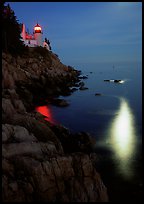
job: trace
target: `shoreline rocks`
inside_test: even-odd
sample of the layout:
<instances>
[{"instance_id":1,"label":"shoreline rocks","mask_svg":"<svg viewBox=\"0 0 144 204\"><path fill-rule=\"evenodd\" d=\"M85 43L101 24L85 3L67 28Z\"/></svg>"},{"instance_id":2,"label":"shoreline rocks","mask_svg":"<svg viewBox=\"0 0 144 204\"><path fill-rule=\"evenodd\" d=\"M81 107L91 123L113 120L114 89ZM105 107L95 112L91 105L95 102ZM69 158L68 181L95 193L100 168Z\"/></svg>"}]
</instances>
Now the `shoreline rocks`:
<instances>
[{"instance_id":1,"label":"shoreline rocks","mask_svg":"<svg viewBox=\"0 0 144 204\"><path fill-rule=\"evenodd\" d=\"M3 77L2 80L2 196L3 202L31 202L35 201L46 202L108 202L107 189L103 183L100 176L96 170L93 159L93 149L95 145L95 140L87 133L81 133L73 134L67 129L61 126L55 125L45 120L43 116L31 110L33 110L35 100L44 99L49 97L55 103L61 106L68 106L67 102L63 100L59 100L55 98L63 93L67 94L71 92L71 88L80 81L78 77L80 73L73 68L62 64L55 54L50 53L47 59L43 57L37 58L33 57L32 52L29 56L14 58L11 55L3 53L2 58Z\"/></svg>"},{"instance_id":2,"label":"shoreline rocks","mask_svg":"<svg viewBox=\"0 0 144 204\"><path fill-rule=\"evenodd\" d=\"M99 93L95 93L95 96L101 96L103 94Z\"/></svg>"},{"instance_id":3,"label":"shoreline rocks","mask_svg":"<svg viewBox=\"0 0 144 204\"><path fill-rule=\"evenodd\" d=\"M85 87L85 83L84 82L80 82L79 85L79 87L80 85L79 90L87 90L89 88Z\"/></svg>"},{"instance_id":4,"label":"shoreline rocks","mask_svg":"<svg viewBox=\"0 0 144 204\"><path fill-rule=\"evenodd\" d=\"M62 99L56 99L58 98L54 99L54 97L50 102L51 104L59 107L65 107L69 106L69 104L66 100Z\"/></svg>"}]
</instances>

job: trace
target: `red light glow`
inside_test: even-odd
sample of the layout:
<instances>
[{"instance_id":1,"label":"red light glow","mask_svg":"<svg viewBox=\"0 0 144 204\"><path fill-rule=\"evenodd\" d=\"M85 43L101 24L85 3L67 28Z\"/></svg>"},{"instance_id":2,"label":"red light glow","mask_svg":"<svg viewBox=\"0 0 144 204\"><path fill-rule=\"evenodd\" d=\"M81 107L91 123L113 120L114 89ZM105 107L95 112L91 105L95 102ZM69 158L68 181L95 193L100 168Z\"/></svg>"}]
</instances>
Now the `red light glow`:
<instances>
[{"instance_id":1,"label":"red light glow","mask_svg":"<svg viewBox=\"0 0 144 204\"><path fill-rule=\"evenodd\" d=\"M38 23L34 28L35 32L41 32L41 30L42 30L40 25Z\"/></svg>"},{"instance_id":2,"label":"red light glow","mask_svg":"<svg viewBox=\"0 0 144 204\"><path fill-rule=\"evenodd\" d=\"M53 120L55 119L53 119L51 111L49 107L47 106L38 106L37 108L36 106L36 111L40 113L45 116L45 120L46 120L54 124L57 122Z\"/></svg>"},{"instance_id":3,"label":"red light glow","mask_svg":"<svg viewBox=\"0 0 144 204\"><path fill-rule=\"evenodd\" d=\"M33 36L31 35L26 34L26 39L31 40L33 39Z\"/></svg>"},{"instance_id":4,"label":"red light glow","mask_svg":"<svg viewBox=\"0 0 144 204\"><path fill-rule=\"evenodd\" d=\"M34 32L37 33L41 33L42 30L40 24L39 26L38 22L34 28Z\"/></svg>"}]
</instances>

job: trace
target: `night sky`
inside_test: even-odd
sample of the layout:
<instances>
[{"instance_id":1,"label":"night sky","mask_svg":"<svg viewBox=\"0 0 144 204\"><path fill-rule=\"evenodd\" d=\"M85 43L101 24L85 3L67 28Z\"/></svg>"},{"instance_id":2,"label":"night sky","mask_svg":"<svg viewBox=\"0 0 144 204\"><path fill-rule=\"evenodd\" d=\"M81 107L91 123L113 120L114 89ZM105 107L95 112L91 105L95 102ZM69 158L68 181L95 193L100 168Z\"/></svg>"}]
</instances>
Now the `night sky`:
<instances>
[{"instance_id":1,"label":"night sky","mask_svg":"<svg viewBox=\"0 0 144 204\"><path fill-rule=\"evenodd\" d=\"M14 11L19 23L24 23L31 34L37 22L42 26L43 32L43 38L47 37L51 43L52 51L58 54L62 62L68 65L83 63L108 62L141 62L142 58L142 2L78 2L8 2Z\"/></svg>"}]
</instances>

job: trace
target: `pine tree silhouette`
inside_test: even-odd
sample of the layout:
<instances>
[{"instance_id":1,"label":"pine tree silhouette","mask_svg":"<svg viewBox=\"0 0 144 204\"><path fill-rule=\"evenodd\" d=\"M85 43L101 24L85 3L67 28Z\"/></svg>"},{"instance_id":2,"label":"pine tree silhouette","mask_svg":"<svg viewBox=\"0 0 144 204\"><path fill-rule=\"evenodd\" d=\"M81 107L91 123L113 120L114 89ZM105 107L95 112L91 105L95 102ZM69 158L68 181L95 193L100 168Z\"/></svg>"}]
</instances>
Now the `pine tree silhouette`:
<instances>
[{"instance_id":1,"label":"pine tree silhouette","mask_svg":"<svg viewBox=\"0 0 144 204\"><path fill-rule=\"evenodd\" d=\"M45 41L48 45L50 50L51 50L50 41L46 38L45 37Z\"/></svg>"},{"instance_id":2,"label":"pine tree silhouette","mask_svg":"<svg viewBox=\"0 0 144 204\"><path fill-rule=\"evenodd\" d=\"M2 36L2 50L6 52L10 52L12 54L19 54L23 53L26 49L25 45L24 44L21 39L22 39L20 34L21 34L20 24L18 23L17 19L13 10L11 9L9 3L6 7L5 4L4 6L5 2L2 2Z\"/></svg>"}]
</instances>

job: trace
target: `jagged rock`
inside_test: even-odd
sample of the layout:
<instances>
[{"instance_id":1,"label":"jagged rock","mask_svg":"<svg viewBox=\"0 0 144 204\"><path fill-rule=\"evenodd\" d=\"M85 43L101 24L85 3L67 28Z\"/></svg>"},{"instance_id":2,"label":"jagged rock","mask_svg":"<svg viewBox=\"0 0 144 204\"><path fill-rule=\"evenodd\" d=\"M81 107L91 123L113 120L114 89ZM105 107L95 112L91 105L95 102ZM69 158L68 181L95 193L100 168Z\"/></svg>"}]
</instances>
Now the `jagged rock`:
<instances>
[{"instance_id":1,"label":"jagged rock","mask_svg":"<svg viewBox=\"0 0 144 204\"><path fill-rule=\"evenodd\" d=\"M87 90L89 88L83 86L78 89L80 90Z\"/></svg>"},{"instance_id":2,"label":"jagged rock","mask_svg":"<svg viewBox=\"0 0 144 204\"><path fill-rule=\"evenodd\" d=\"M13 100L13 104L15 109L17 109L17 111L21 113L25 113L26 111L26 110L22 101L18 99L17 100Z\"/></svg>"},{"instance_id":3,"label":"jagged rock","mask_svg":"<svg viewBox=\"0 0 144 204\"><path fill-rule=\"evenodd\" d=\"M114 80L115 83L119 83L123 80Z\"/></svg>"},{"instance_id":4,"label":"jagged rock","mask_svg":"<svg viewBox=\"0 0 144 204\"><path fill-rule=\"evenodd\" d=\"M2 81L2 87L4 88L8 88L6 89L10 88L8 89L14 89L15 85L12 75L11 76L8 72L8 70L4 70L3 72Z\"/></svg>"},{"instance_id":5,"label":"jagged rock","mask_svg":"<svg viewBox=\"0 0 144 204\"><path fill-rule=\"evenodd\" d=\"M95 96L101 96L103 94L99 93L95 93Z\"/></svg>"},{"instance_id":6,"label":"jagged rock","mask_svg":"<svg viewBox=\"0 0 144 204\"><path fill-rule=\"evenodd\" d=\"M9 141L12 135L13 135L13 130L14 132L13 128L14 127L8 124L2 124L2 142L4 143L8 141L8 139Z\"/></svg>"},{"instance_id":7,"label":"jagged rock","mask_svg":"<svg viewBox=\"0 0 144 204\"><path fill-rule=\"evenodd\" d=\"M3 183L2 181L3 185L3 191L2 198L4 202L21 202L26 201L25 198L25 194L21 187L20 188L20 183L19 186L17 182L13 182L9 183L7 177L2 176L4 177L2 179Z\"/></svg>"},{"instance_id":8,"label":"jagged rock","mask_svg":"<svg viewBox=\"0 0 144 204\"><path fill-rule=\"evenodd\" d=\"M123 80L117 79L114 80L114 79L110 80L103 80L106 82L110 82L119 83L123 82Z\"/></svg>"},{"instance_id":9,"label":"jagged rock","mask_svg":"<svg viewBox=\"0 0 144 204\"><path fill-rule=\"evenodd\" d=\"M74 87L74 88L71 89L71 92L74 92L78 90L78 89Z\"/></svg>"},{"instance_id":10,"label":"jagged rock","mask_svg":"<svg viewBox=\"0 0 144 204\"><path fill-rule=\"evenodd\" d=\"M69 105L69 104L66 100L62 99L52 99L51 103L54 105L61 107L65 107Z\"/></svg>"},{"instance_id":11,"label":"jagged rock","mask_svg":"<svg viewBox=\"0 0 144 204\"><path fill-rule=\"evenodd\" d=\"M26 128L19 126L12 126L13 128L14 133L13 131L13 137L16 142L38 142L38 141L33 134L30 134Z\"/></svg>"},{"instance_id":12,"label":"jagged rock","mask_svg":"<svg viewBox=\"0 0 144 204\"><path fill-rule=\"evenodd\" d=\"M63 153L63 149L61 145L61 144L56 136L51 129L47 125L42 122L39 121L32 117L25 115L23 116L18 114L14 116L12 122L11 120L11 124L15 125L19 125L24 127L31 133L33 133L38 140L43 142L52 141L55 145L59 153Z\"/></svg>"},{"instance_id":13,"label":"jagged rock","mask_svg":"<svg viewBox=\"0 0 144 204\"><path fill-rule=\"evenodd\" d=\"M32 158L24 156L18 156L10 160L16 168L11 168L13 175L17 175L19 177L15 179L15 183L10 183L7 179L7 175L2 176L6 181L3 190L3 194L5 195L4 200L10 201L12 196L8 197L6 195L7 190L6 187L11 186L15 193L15 197L16 201L19 197L17 194L20 190L22 194L23 193L27 192L21 201L29 200L36 201L43 201L47 202L58 201L65 202L63 201L74 202L104 202L108 201L107 190L102 181L99 175L94 168L90 159L88 155L76 153L70 156L58 156L55 158L50 158L46 161L41 162ZM23 188L23 185L17 185L19 180L24 184L25 188ZM7 165L9 169L12 164ZM2 167L6 169L5 165ZM17 172L17 174L14 173Z\"/></svg>"},{"instance_id":14,"label":"jagged rock","mask_svg":"<svg viewBox=\"0 0 144 204\"><path fill-rule=\"evenodd\" d=\"M14 158L16 156L28 156L39 159L40 158L42 158L42 153L39 142L38 144L34 143L20 142L22 143L15 143L7 144L3 144L2 149L2 153L3 157L7 159L12 158Z\"/></svg>"},{"instance_id":15,"label":"jagged rock","mask_svg":"<svg viewBox=\"0 0 144 204\"><path fill-rule=\"evenodd\" d=\"M48 58L34 58L32 50L28 56L13 58L11 55L3 53L2 56L3 75L2 84L3 89L2 92L3 99L2 100L2 159L2 196L3 202L89 202L103 202L108 201L107 190L95 168L94 162L95 158L91 153L93 148L94 142L90 135L85 133L71 134L69 130L63 127L57 127L44 120L41 116L33 113L29 113L33 104L33 100L40 95L56 96L71 93L70 87L74 87L79 81L78 77L80 73L72 67L63 65L54 53L50 52ZM59 105L64 106L68 105L64 100L58 100ZM82 89L86 88L82 82L81 84Z\"/></svg>"},{"instance_id":16,"label":"jagged rock","mask_svg":"<svg viewBox=\"0 0 144 204\"><path fill-rule=\"evenodd\" d=\"M46 80L45 76L42 75L41 77L41 81L44 86L46 84Z\"/></svg>"},{"instance_id":17,"label":"jagged rock","mask_svg":"<svg viewBox=\"0 0 144 204\"><path fill-rule=\"evenodd\" d=\"M79 86L82 87L86 84L83 82L79 82Z\"/></svg>"},{"instance_id":18,"label":"jagged rock","mask_svg":"<svg viewBox=\"0 0 144 204\"><path fill-rule=\"evenodd\" d=\"M37 63L33 63L32 66L33 71L34 70L38 69L38 67Z\"/></svg>"},{"instance_id":19,"label":"jagged rock","mask_svg":"<svg viewBox=\"0 0 144 204\"><path fill-rule=\"evenodd\" d=\"M2 160L2 168L6 175L8 175L12 177L15 175L13 175L14 171L14 165L8 160L4 158Z\"/></svg>"},{"instance_id":20,"label":"jagged rock","mask_svg":"<svg viewBox=\"0 0 144 204\"><path fill-rule=\"evenodd\" d=\"M87 79L89 77L87 76L79 76L79 79Z\"/></svg>"},{"instance_id":21,"label":"jagged rock","mask_svg":"<svg viewBox=\"0 0 144 204\"><path fill-rule=\"evenodd\" d=\"M16 89L7 89L8 94L9 94L11 99L17 99L15 100L19 99L19 97L15 90Z\"/></svg>"},{"instance_id":22,"label":"jagged rock","mask_svg":"<svg viewBox=\"0 0 144 204\"><path fill-rule=\"evenodd\" d=\"M8 99L2 98L2 117L5 122L8 118L8 120L13 118L13 116L16 112L16 111L13 106L10 99Z\"/></svg>"},{"instance_id":23,"label":"jagged rock","mask_svg":"<svg viewBox=\"0 0 144 204\"><path fill-rule=\"evenodd\" d=\"M65 153L79 152L83 152L88 153L93 152L93 151L95 147L96 142L95 138L89 135L88 133L84 132L83 132L72 134L70 132L67 128L60 126L56 125L58 126L53 126L52 129L61 142Z\"/></svg>"}]
</instances>

